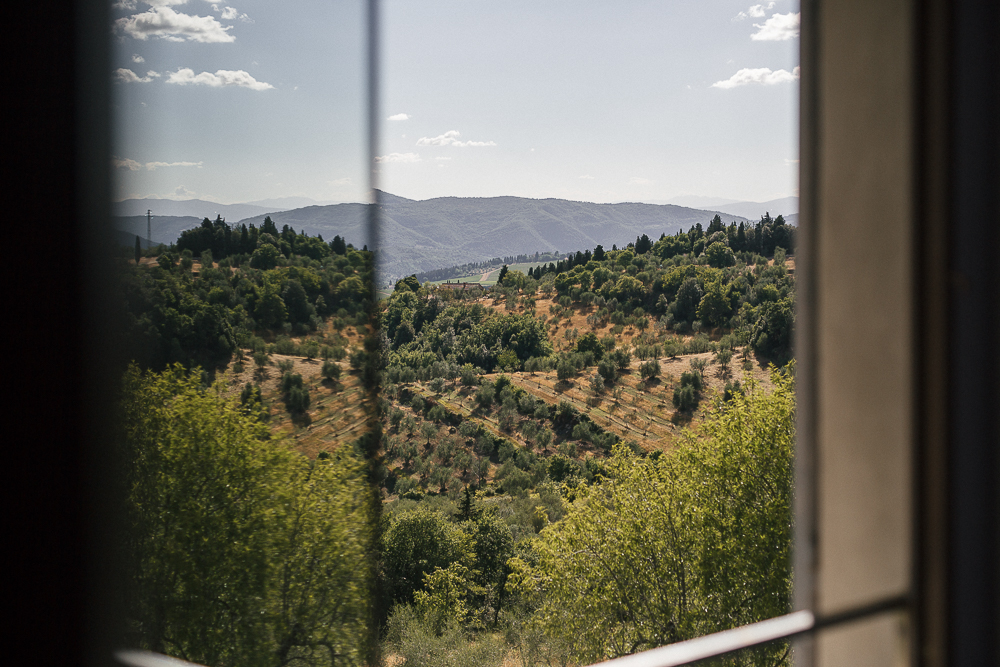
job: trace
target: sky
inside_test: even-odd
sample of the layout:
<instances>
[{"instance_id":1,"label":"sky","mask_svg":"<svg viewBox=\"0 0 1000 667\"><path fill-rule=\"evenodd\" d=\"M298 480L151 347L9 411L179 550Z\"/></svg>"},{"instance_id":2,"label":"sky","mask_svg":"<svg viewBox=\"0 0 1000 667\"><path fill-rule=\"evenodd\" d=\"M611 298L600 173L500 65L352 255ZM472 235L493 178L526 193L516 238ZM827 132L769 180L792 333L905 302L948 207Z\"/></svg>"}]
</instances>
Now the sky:
<instances>
[{"instance_id":1,"label":"sky","mask_svg":"<svg viewBox=\"0 0 1000 667\"><path fill-rule=\"evenodd\" d=\"M664 201L687 195L759 202L797 194L798 3L790 0L753 4L724 0L521 1L449 0L382 0L381 141L376 167L381 189L406 198L517 196L601 202ZM323 201L367 201L364 4L356 0L237 0L235 5L194 0L114 0L112 14L115 197L200 198L227 204L293 196Z\"/></svg>"}]
</instances>

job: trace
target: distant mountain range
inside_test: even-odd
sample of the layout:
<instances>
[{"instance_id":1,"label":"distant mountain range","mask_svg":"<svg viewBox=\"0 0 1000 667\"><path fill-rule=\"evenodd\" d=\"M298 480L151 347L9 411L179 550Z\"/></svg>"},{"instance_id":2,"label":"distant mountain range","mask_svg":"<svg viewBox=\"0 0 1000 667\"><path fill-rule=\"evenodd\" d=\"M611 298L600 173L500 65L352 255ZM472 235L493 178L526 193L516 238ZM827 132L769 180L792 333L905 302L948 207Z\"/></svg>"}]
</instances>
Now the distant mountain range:
<instances>
[{"instance_id":1,"label":"distant mountain range","mask_svg":"<svg viewBox=\"0 0 1000 667\"><path fill-rule=\"evenodd\" d=\"M644 232L657 239L661 233L671 234L700 222L706 226L716 212L671 205L655 205L635 203L601 204L553 199L531 199L515 197L471 198L446 197L420 201L411 200L385 193L379 193L380 216L379 263L384 276L394 277L462 263L524 253L582 250L601 244L608 248L613 244L625 245ZM341 204L329 206L313 206L270 215L279 227L285 224L312 234L321 233L326 240L338 233L357 245L371 242L364 233L365 207L359 204ZM720 213L725 222L745 220L742 216ZM262 215L246 221L258 224L264 219Z\"/></svg>"},{"instance_id":2,"label":"distant mountain range","mask_svg":"<svg viewBox=\"0 0 1000 667\"><path fill-rule=\"evenodd\" d=\"M186 216L153 216L151 223L151 232L150 240L157 244L169 244L175 242L179 237L182 231L193 228L200 225L205 216L200 217ZM119 216L115 218L115 228L130 237L129 244L134 244L134 236L138 235L142 238L146 239L147 221L145 214L140 216Z\"/></svg>"},{"instance_id":3,"label":"distant mountain range","mask_svg":"<svg viewBox=\"0 0 1000 667\"><path fill-rule=\"evenodd\" d=\"M613 244L624 245L644 233L655 239L699 224L706 225L718 213L726 223L760 219L722 210L737 203L720 206L718 211L698 209L669 204L622 203L602 204L554 199L531 199L516 197L471 198L448 197L417 201L379 192L380 226L378 243L380 273L387 278L496 257L526 253L591 249L600 244L610 249ZM183 230L197 226L203 218L222 214L228 222L260 225L268 214L279 228L286 224L298 231L321 236L328 241L338 234L357 247L374 244L367 231L367 205L355 203L305 206L284 211L268 211L252 204L231 205L223 212L222 205L196 200L181 202L168 200L129 200L129 206L142 208L139 214L119 214L117 227L129 233L145 236L145 208L152 208L152 203L171 204L177 208L161 207L151 223L153 242L174 242ZM252 214L241 217L235 216L236 207L248 207ZM194 215L179 211L199 211Z\"/></svg>"},{"instance_id":4,"label":"distant mountain range","mask_svg":"<svg viewBox=\"0 0 1000 667\"><path fill-rule=\"evenodd\" d=\"M799 197L792 196L763 202L739 202L714 206L714 209L727 213L744 217L757 222L765 213L769 213L772 218L781 215L788 221L790 215L795 215L797 219L799 201Z\"/></svg>"},{"instance_id":5,"label":"distant mountain range","mask_svg":"<svg viewBox=\"0 0 1000 667\"><path fill-rule=\"evenodd\" d=\"M772 217L783 215L787 222L791 214L797 216L799 201L795 196L776 199L763 202L752 202L710 197L689 195L681 195L668 200L651 200L644 203L657 204L673 204L698 209L718 211L745 217L753 221L757 221L766 213L770 213Z\"/></svg>"}]
</instances>

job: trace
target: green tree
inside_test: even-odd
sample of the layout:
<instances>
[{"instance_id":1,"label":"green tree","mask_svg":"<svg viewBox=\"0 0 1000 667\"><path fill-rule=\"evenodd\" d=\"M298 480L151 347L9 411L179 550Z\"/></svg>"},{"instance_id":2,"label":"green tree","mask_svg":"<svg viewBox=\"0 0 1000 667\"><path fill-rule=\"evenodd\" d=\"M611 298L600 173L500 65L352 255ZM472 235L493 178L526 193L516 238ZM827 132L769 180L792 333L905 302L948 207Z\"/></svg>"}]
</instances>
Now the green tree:
<instances>
[{"instance_id":1,"label":"green tree","mask_svg":"<svg viewBox=\"0 0 1000 667\"><path fill-rule=\"evenodd\" d=\"M392 516L382 534L382 557L383 585L390 602L395 604L413 602L415 593L425 588L424 576L439 568L446 569L455 562L469 567L474 561L471 542L467 534L441 514L422 508Z\"/></svg>"},{"instance_id":2,"label":"green tree","mask_svg":"<svg viewBox=\"0 0 1000 667\"><path fill-rule=\"evenodd\" d=\"M280 295L278 285L271 282L266 282L254 309L254 315L259 325L265 328L277 328L287 319L287 310L285 304Z\"/></svg>"},{"instance_id":3,"label":"green tree","mask_svg":"<svg viewBox=\"0 0 1000 667\"><path fill-rule=\"evenodd\" d=\"M790 598L791 468L794 433L793 389L787 377L774 373L771 393L752 386L745 396L737 394L705 420L703 434L687 433L684 445L659 458L637 457L626 446L616 446L602 484L577 489L578 497L563 520L544 531L537 543L538 564L512 558L512 587L538 604L536 619L549 636L565 641L580 664L612 658L788 613ZM777 645L736 658L740 664L772 665L778 662L786 647Z\"/></svg>"},{"instance_id":4,"label":"green tree","mask_svg":"<svg viewBox=\"0 0 1000 667\"><path fill-rule=\"evenodd\" d=\"M255 269L268 270L275 268L280 254L279 250L273 245L268 243L260 246L252 253L250 260L250 266Z\"/></svg>"},{"instance_id":5,"label":"green tree","mask_svg":"<svg viewBox=\"0 0 1000 667\"><path fill-rule=\"evenodd\" d=\"M303 664L330 664L332 651L357 662L368 627L367 569L355 565L366 557L369 516L361 465L347 453L322 461L311 461L271 438L252 406L242 406L221 381L206 389L201 384L201 373L174 366L161 374L141 373L133 366L125 376L122 407L124 456L127 486L128 546L132 567L127 613L140 647L219 667L242 665L277 667L296 657Z\"/></svg>"}]
</instances>

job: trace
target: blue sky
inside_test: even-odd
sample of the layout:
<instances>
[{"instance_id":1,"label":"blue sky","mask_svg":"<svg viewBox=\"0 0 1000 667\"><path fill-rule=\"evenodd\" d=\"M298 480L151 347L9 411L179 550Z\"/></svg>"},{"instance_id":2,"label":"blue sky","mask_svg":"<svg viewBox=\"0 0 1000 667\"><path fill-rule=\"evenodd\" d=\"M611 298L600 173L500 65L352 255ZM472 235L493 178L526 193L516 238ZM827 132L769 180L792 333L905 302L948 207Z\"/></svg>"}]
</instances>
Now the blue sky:
<instances>
[{"instance_id":1,"label":"blue sky","mask_svg":"<svg viewBox=\"0 0 1000 667\"><path fill-rule=\"evenodd\" d=\"M669 1L586 2L582 1L385 0L383 6L382 143L378 167L382 189L409 198L512 195L598 201L664 201L683 194L758 201L797 194L798 5L788 0L752 5L747 2ZM366 197L364 116L363 5L359 2L241 0L232 5L194 0L116 0L113 11L116 198L137 197L203 198L226 203L299 195L322 201L363 201Z\"/></svg>"}]
</instances>

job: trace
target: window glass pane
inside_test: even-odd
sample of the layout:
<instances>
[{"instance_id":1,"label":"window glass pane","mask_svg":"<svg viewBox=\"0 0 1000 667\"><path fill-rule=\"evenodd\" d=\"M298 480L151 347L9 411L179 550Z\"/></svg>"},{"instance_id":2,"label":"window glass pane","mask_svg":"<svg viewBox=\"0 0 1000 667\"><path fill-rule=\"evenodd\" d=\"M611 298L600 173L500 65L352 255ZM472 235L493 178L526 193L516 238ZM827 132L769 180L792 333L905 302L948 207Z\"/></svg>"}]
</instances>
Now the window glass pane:
<instances>
[{"instance_id":1,"label":"window glass pane","mask_svg":"<svg viewBox=\"0 0 1000 667\"><path fill-rule=\"evenodd\" d=\"M384 218L378 260L386 365L383 388L388 528L383 540L390 619L383 652L413 661L432 644L440 662L450 652L514 653L530 664L552 660L586 664L769 618L788 611L794 394L792 341L797 189L798 6L793 3L737 4L477 3L406 3L384 3L382 147L378 158ZM736 658L737 664L774 664L783 649ZM416 547L412 534L436 535Z\"/></svg>"},{"instance_id":2,"label":"window glass pane","mask_svg":"<svg viewBox=\"0 0 1000 667\"><path fill-rule=\"evenodd\" d=\"M129 570L127 644L208 665L361 664L374 650L375 532L381 507L367 480L378 477L377 440L371 436L375 381L370 324L373 268L367 221L365 7L363 2L237 3L122 1L114 4L114 210L121 275L119 301L125 307L120 343L133 363L123 375L121 444L127 488Z\"/></svg>"}]
</instances>

